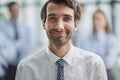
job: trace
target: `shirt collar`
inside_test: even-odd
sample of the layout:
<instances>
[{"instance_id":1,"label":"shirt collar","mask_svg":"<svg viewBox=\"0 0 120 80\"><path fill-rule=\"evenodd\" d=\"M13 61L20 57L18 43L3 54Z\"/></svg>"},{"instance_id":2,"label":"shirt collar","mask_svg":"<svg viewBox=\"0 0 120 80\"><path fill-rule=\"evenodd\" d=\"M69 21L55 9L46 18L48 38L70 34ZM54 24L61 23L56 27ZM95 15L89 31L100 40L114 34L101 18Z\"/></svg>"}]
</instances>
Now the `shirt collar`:
<instances>
[{"instance_id":1,"label":"shirt collar","mask_svg":"<svg viewBox=\"0 0 120 80\"><path fill-rule=\"evenodd\" d=\"M53 64L55 64L57 60L62 59L60 57L56 56L48 47L47 50L47 55L49 59L49 61ZM69 49L68 53L62 58L63 59L69 64L73 63L72 62L72 58L74 54L73 52L73 48L74 48L72 44L70 51Z\"/></svg>"},{"instance_id":2,"label":"shirt collar","mask_svg":"<svg viewBox=\"0 0 120 80\"><path fill-rule=\"evenodd\" d=\"M17 20L13 20L11 17L10 22L17 23L21 22L20 21L19 19Z\"/></svg>"}]
</instances>

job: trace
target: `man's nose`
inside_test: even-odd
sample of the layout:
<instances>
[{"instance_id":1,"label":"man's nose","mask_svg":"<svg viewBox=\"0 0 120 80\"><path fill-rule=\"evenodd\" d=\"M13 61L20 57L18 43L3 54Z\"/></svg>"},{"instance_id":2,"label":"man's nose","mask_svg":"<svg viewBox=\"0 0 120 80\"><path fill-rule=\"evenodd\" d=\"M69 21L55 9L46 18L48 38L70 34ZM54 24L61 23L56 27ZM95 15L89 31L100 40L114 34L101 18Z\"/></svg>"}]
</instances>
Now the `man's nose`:
<instances>
[{"instance_id":1,"label":"man's nose","mask_svg":"<svg viewBox=\"0 0 120 80\"><path fill-rule=\"evenodd\" d=\"M56 25L56 29L61 30L65 29L64 28L64 22L62 20L58 20Z\"/></svg>"}]
</instances>

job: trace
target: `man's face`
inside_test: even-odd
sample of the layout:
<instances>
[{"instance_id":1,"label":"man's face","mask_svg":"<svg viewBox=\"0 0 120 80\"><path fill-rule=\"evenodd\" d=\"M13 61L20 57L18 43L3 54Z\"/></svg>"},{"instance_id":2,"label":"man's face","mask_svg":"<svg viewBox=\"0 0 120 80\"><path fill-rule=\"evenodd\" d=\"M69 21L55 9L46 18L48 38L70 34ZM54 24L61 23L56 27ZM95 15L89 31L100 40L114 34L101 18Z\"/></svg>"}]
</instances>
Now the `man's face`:
<instances>
[{"instance_id":1,"label":"man's face","mask_svg":"<svg viewBox=\"0 0 120 80\"><path fill-rule=\"evenodd\" d=\"M46 20L43 24L46 31L48 37L51 43L56 44L54 45L60 46L65 44L70 41L71 38L74 30L77 28L74 20L74 13L73 9L69 8L67 5L63 4L61 4L49 3L47 7L47 15Z\"/></svg>"},{"instance_id":2,"label":"man's face","mask_svg":"<svg viewBox=\"0 0 120 80\"><path fill-rule=\"evenodd\" d=\"M15 4L13 5L12 5L9 9L11 16L13 19L18 19L19 16L20 6L16 4Z\"/></svg>"}]
</instances>

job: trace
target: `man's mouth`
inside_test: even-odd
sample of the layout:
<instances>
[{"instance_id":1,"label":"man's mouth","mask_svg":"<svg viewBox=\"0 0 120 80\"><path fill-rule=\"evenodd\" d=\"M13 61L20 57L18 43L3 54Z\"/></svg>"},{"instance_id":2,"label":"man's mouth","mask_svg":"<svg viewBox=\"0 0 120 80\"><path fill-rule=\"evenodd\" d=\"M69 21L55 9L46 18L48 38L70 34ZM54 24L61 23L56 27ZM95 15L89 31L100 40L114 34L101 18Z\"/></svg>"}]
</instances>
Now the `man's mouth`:
<instances>
[{"instance_id":1,"label":"man's mouth","mask_svg":"<svg viewBox=\"0 0 120 80\"><path fill-rule=\"evenodd\" d=\"M54 36L58 37L62 37L67 34L66 33L65 31L64 31L50 31L51 35Z\"/></svg>"}]
</instances>

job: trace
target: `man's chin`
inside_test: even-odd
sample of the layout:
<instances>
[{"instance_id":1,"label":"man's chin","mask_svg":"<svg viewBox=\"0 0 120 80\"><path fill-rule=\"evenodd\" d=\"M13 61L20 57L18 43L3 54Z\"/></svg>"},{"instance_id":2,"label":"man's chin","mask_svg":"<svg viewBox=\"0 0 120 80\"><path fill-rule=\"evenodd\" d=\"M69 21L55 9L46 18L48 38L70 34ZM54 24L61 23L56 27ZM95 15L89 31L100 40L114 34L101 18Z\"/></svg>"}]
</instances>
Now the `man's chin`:
<instances>
[{"instance_id":1,"label":"man's chin","mask_svg":"<svg viewBox=\"0 0 120 80\"><path fill-rule=\"evenodd\" d=\"M52 43L58 46L62 46L66 44L68 41L66 41L59 39L54 39L56 40L52 40Z\"/></svg>"},{"instance_id":2,"label":"man's chin","mask_svg":"<svg viewBox=\"0 0 120 80\"><path fill-rule=\"evenodd\" d=\"M49 36L49 39L51 43L58 46L62 46L69 42L71 38L72 37L68 37L64 36L60 37L56 36L58 37Z\"/></svg>"}]
</instances>

